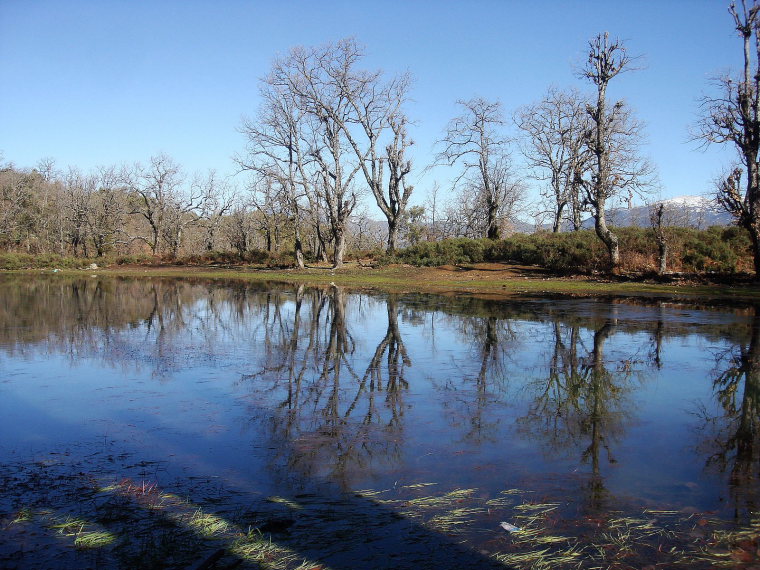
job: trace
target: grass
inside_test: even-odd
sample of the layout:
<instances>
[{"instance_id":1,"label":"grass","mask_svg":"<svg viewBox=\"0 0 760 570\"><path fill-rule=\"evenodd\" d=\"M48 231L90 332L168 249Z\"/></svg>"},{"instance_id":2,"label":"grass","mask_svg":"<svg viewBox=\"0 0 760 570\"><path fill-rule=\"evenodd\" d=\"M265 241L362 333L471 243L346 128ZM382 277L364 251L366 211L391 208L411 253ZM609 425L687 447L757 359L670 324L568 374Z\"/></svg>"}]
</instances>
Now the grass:
<instances>
[{"instance_id":1,"label":"grass","mask_svg":"<svg viewBox=\"0 0 760 570\"><path fill-rule=\"evenodd\" d=\"M361 495L391 508L431 529L471 540L479 534L492 537L488 542L490 556L501 564L519 570L624 569L645 567L696 568L744 567L740 563L757 562L760 543L760 515L753 519L749 526L732 530L729 523L674 511L648 509L638 513L609 513L602 519L586 519L563 515L561 503L531 501L531 492L509 489L492 498L485 498L475 489L459 489L434 495L406 497L402 495L423 490L428 486L412 486L382 491L364 490ZM508 533L498 528L497 520L508 520L521 529ZM493 521L493 528L483 529L484 521Z\"/></svg>"},{"instance_id":2,"label":"grass","mask_svg":"<svg viewBox=\"0 0 760 570\"><path fill-rule=\"evenodd\" d=\"M92 531L88 532L80 532L76 537L74 541L75 548L101 548L109 545L116 540L116 536L109 532L103 531Z\"/></svg>"},{"instance_id":3,"label":"grass","mask_svg":"<svg viewBox=\"0 0 760 570\"><path fill-rule=\"evenodd\" d=\"M609 512L586 517L567 511L564 503L537 499L536 493L509 488L492 497L476 488L444 489L431 482L405 485L383 490L364 490L354 493L432 531L454 537L457 542L479 550L506 567L522 570L621 569L656 567L705 569L712 568L742 568L757 563L760 543L760 514L754 515L749 524L739 528L708 516L671 510L646 509L639 512ZM11 517L7 528L45 528L67 541L77 552L97 552L101 563L117 560L120 567L194 567L212 552L222 558L221 567L231 567L240 562L271 570L329 570L325 565L305 558L294 546L276 541L273 535L258 529L264 520L256 516L258 523L246 525L243 521L251 515L230 516L161 489L154 483L124 479L93 489L98 499L87 508L87 502L79 503L85 515L62 514L51 509L24 507ZM259 497L259 509L268 504L281 510L304 507L282 497ZM505 532L498 523L505 520L521 528L517 531ZM107 521L93 505L110 504ZM341 539L325 536L329 541Z\"/></svg>"},{"instance_id":4,"label":"grass","mask_svg":"<svg viewBox=\"0 0 760 570\"><path fill-rule=\"evenodd\" d=\"M204 512L201 508L198 508L187 521L188 526L196 531L202 536L208 538L213 538L221 535L230 529L230 524L225 520L213 514Z\"/></svg>"},{"instance_id":5,"label":"grass","mask_svg":"<svg viewBox=\"0 0 760 570\"><path fill-rule=\"evenodd\" d=\"M276 496L271 496L266 498L267 502L279 504L283 505L293 510L298 510L302 509L302 506L295 502L282 497Z\"/></svg>"},{"instance_id":6,"label":"grass","mask_svg":"<svg viewBox=\"0 0 760 570\"><path fill-rule=\"evenodd\" d=\"M329 570L326 566L318 565L313 562L302 560L298 553L288 548L277 544L256 530L251 530L236 539L229 548L232 553L245 560L261 564L263 568L275 570L285 569L292 570Z\"/></svg>"},{"instance_id":7,"label":"grass","mask_svg":"<svg viewBox=\"0 0 760 570\"><path fill-rule=\"evenodd\" d=\"M178 527L190 530L197 536L223 549L230 554L245 561L254 563L271 570L299 570L319 568L329 570L310 561L304 560L293 550L273 542L270 536L264 535L256 528L243 529L240 525L172 493L163 492L156 484L123 480L118 483L101 488L102 492L119 494L152 505L159 505L165 516L176 522ZM296 504L280 497L268 497L265 502L282 504L291 508L301 508Z\"/></svg>"},{"instance_id":8,"label":"grass","mask_svg":"<svg viewBox=\"0 0 760 570\"><path fill-rule=\"evenodd\" d=\"M669 284L645 281L626 281L614 279L587 277L567 278L549 275L524 268L482 271L466 265L458 268L423 268L397 265L378 268L368 268L348 263L343 269L333 271L326 267L297 270L277 270L249 268L225 269L190 267L114 267L96 270L98 276L133 277L137 276L176 277L263 282L272 281L296 284L337 285L353 288L378 288L394 292L407 292L462 293L493 296L536 295L555 294L577 296L636 296L740 300L755 301L760 299L760 286L752 283L722 284L706 284L687 282ZM57 275L82 275L81 270L63 269Z\"/></svg>"}]
</instances>

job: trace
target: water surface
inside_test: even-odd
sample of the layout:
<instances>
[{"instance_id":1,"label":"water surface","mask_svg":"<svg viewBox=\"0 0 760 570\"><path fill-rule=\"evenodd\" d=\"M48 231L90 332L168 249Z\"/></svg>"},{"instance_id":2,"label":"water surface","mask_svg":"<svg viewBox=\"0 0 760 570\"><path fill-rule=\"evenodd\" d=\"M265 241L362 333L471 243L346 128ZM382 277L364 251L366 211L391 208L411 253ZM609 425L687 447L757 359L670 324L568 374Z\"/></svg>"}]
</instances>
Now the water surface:
<instances>
[{"instance_id":1,"label":"water surface","mask_svg":"<svg viewBox=\"0 0 760 570\"><path fill-rule=\"evenodd\" d=\"M298 556L332 568L492 567L495 554L516 548L499 522L526 520L520 505L556 505L542 520L571 535L584 533L588 522L648 512L666 512L750 524L757 505L760 324L753 308L695 306L671 302L532 298L490 301L469 296L400 295L318 287L199 280L5 277L0 282L0 474L1 561L8 567L46 567L52 558L61 567L141 565L118 549L85 556L52 532L36 531L11 523L23 509L50 509L50 516L91 516L108 528L96 495L84 507L70 481L77 476L82 489L125 480L175 493L293 549ZM462 508L455 521L444 520L427 497L447 497L446 509Z\"/></svg>"}]
</instances>

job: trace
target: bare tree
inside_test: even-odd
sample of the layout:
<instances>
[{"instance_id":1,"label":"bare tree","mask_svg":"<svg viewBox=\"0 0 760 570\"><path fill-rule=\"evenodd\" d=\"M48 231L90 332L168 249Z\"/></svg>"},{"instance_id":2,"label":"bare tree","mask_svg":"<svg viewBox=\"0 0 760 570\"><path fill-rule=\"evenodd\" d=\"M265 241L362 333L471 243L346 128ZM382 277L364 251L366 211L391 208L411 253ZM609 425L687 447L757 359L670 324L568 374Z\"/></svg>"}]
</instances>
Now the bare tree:
<instances>
[{"instance_id":1,"label":"bare tree","mask_svg":"<svg viewBox=\"0 0 760 570\"><path fill-rule=\"evenodd\" d=\"M462 170L455 182L455 187L464 188L470 195L474 191L477 197L473 202L482 209L485 219L483 236L492 239L499 239L501 231L500 223L509 216L509 206L514 204L518 197L514 192L520 188L514 182L510 167L511 162L508 150L508 140L501 131L504 124L500 103L487 101L481 98L474 98L468 101L460 100L456 103L464 108L463 113L450 121L444 137L438 144L442 147L436 158L436 164L461 165Z\"/></svg>"},{"instance_id":2,"label":"bare tree","mask_svg":"<svg viewBox=\"0 0 760 570\"><path fill-rule=\"evenodd\" d=\"M63 217L66 240L74 256L82 254L87 258L88 227L87 220L90 212L92 199L97 187L97 179L93 176L84 174L71 167L65 177L62 205Z\"/></svg>"},{"instance_id":3,"label":"bare tree","mask_svg":"<svg viewBox=\"0 0 760 570\"><path fill-rule=\"evenodd\" d=\"M305 130L306 154L309 158L314 172L314 193L324 205L334 244L333 265L335 269L342 266L346 245L346 231L349 218L357 202L357 192L354 184L356 175L362 167L347 139L345 119L354 113L353 105L344 88L334 78L340 68L352 66L358 55L351 52L349 44L345 42L316 48L293 48L287 57L276 60L270 75L271 82L294 96L299 108L305 112Z\"/></svg>"},{"instance_id":4,"label":"bare tree","mask_svg":"<svg viewBox=\"0 0 760 570\"><path fill-rule=\"evenodd\" d=\"M45 182L38 172L28 172L20 171L11 164L0 170L0 246L9 250L24 249L28 252L32 251L30 236L35 233L40 224L38 212L39 208L35 199L35 187Z\"/></svg>"},{"instance_id":5,"label":"bare tree","mask_svg":"<svg viewBox=\"0 0 760 570\"><path fill-rule=\"evenodd\" d=\"M250 203L255 209L257 214L256 218L258 231L264 236L267 252L271 254L279 250L282 235L287 217L287 198L281 186L277 185L277 180L270 177L264 177L254 181L250 189Z\"/></svg>"},{"instance_id":6,"label":"bare tree","mask_svg":"<svg viewBox=\"0 0 760 570\"><path fill-rule=\"evenodd\" d=\"M434 241L439 239L440 211L441 207L439 193L440 195L440 186L436 180L429 191L427 200L425 202L425 210L428 214L427 221L429 229L428 234L428 241Z\"/></svg>"},{"instance_id":7,"label":"bare tree","mask_svg":"<svg viewBox=\"0 0 760 570\"><path fill-rule=\"evenodd\" d=\"M378 205L388 220L388 239L387 252L392 254L395 250L400 221L406 213L408 202L414 187L406 182L406 176L411 172L412 164L405 156L406 149L414 143L407 138L406 125L406 117L400 116L390 121L393 134L393 140L386 148L386 156L389 171L388 188L388 195L387 199L381 192L376 192L378 185L371 186Z\"/></svg>"},{"instance_id":8,"label":"bare tree","mask_svg":"<svg viewBox=\"0 0 760 570\"><path fill-rule=\"evenodd\" d=\"M638 147L641 143L643 127L633 116L623 101L617 101L608 111L607 90L610 81L621 73L630 69L632 60L622 42L618 40L611 41L607 32L596 36L589 44L588 60L580 74L595 85L597 90L595 104L586 106L591 123L586 142L590 153L589 177L583 181L586 202L591 206L597 235L608 249L611 271L616 271L620 262L618 236L607 226L606 209L610 200L624 190L639 192L651 184L652 167L638 155Z\"/></svg>"},{"instance_id":9,"label":"bare tree","mask_svg":"<svg viewBox=\"0 0 760 570\"><path fill-rule=\"evenodd\" d=\"M315 208L323 212L329 224L334 246L333 265L339 268L345 251L347 224L357 202L357 175L361 172L380 209L388 220L388 250L394 250L399 224L413 189L406 179L412 167L406 152L412 142L407 133L408 121L401 108L407 97L410 81L409 75L395 76L386 81L381 71L367 71L359 68L364 52L353 38L318 47L291 49L288 55L275 60L271 71L262 81L261 93L264 103L256 120L245 120L242 130L248 137L247 157L237 160L244 169L277 179L285 192L294 221L297 262L303 267L300 236L302 211L307 200L314 220L321 217ZM326 242L317 231L320 250Z\"/></svg>"},{"instance_id":10,"label":"bare tree","mask_svg":"<svg viewBox=\"0 0 760 570\"><path fill-rule=\"evenodd\" d=\"M655 204L649 207L650 220L658 247L658 274L663 275L667 269L667 258L669 242L669 234L667 230L666 211L664 203L660 202L659 204Z\"/></svg>"},{"instance_id":11,"label":"bare tree","mask_svg":"<svg viewBox=\"0 0 760 570\"><path fill-rule=\"evenodd\" d=\"M125 228L125 191L120 181L118 171L113 167L99 167L94 175L97 188L95 193L91 198L90 207L87 214L87 222L88 232L97 256L101 257L109 250L122 241Z\"/></svg>"},{"instance_id":12,"label":"bare tree","mask_svg":"<svg viewBox=\"0 0 760 570\"><path fill-rule=\"evenodd\" d=\"M753 0L750 5L742 0L740 10L734 2L728 7L737 31L743 42L743 75L736 79L728 75L719 78L715 81L720 91L719 95L705 97L702 102L702 114L696 135L706 143L732 143L738 152L742 165L732 170L717 186L718 201L736 220L738 224L748 230L752 243L756 277L760 275L760 165L758 158L760 147L760 66L757 59L760 54L760 36L758 32L760 6Z\"/></svg>"},{"instance_id":13,"label":"bare tree","mask_svg":"<svg viewBox=\"0 0 760 570\"><path fill-rule=\"evenodd\" d=\"M306 118L306 109L300 107L295 95L277 73L272 73L262 80L261 93L263 103L256 120L244 119L241 131L248 137L247 156L236 159L242 169L254 172L258 177L276 180L290 217L294 233L294 253L297 265L304 268L302 233L303 202L306 197L314 195L312 184L314 177L310 169L311 161L307 155L308 147L305 131L308 125Z\"/></svg>"},{"instance_id":14,"label":"bare tree","mask_svg":"<svg viewBox=\"0 0 760 570\"><path fill-rule=\"evenodd\" d=\"M569 208L574 230L581 228L582 205L580 195L580 181L588 163L588 151L584 144L589 120L586 108L589 102L576 90L562 91L552 86L542 100L519 110L515 118L517 126L525 133L527 140L522 151L536 180L549 182L540 192L550 202L554 232L560 232L563 220Z\"/></svg>"},{"instance_id":15,"label":"bare tree","mask_svg":"<svg viewBox=\"0 0 760 570\"><path fill-rule=\"evenodd\" d=\"M392 252L395 248L399 222L414 188L404 180L411 170L411 162L406 155L407 148L413 144L407 133L408 120L401 109L406 100L411 80L408 74L393 77L385 82L382 72L362 70L357 67L364 56L363 48L351 37L312 51L312 57L317 63L317 74L307 75L304 90L313 105L310 111L337 127L354 153L359 167L378 206L388 221L388 251ZM388 164L389 176L386 192L384 178L384 163ZM390 133L389 137L383 137L386 132Z\"/></svg>"},{"instance_id":16,"label":"bare tree","mask_svg":"<svg viewBox=\"0 0 760 570\"><path fill-rule=\"evenodd\" d=\"M249 205L242 203L237 203L226 217L224 227L224 232L230 244L236 251L242 260L251 247L255 230L253 219Z\"/></svg>"},{"instance_id":17,"label":"bare tree","mask_svg":"<svg viewBox=\"0 0 760 570\"><path fill-rule=\"evenodd\" d=\"M180 166L170 157L164 154L151 157L149 166L145 167L139 164L125 173L125 181L128 191L132 194L131 205L128 211L129 215L137 215L146 221L149 227L149 234L134 237L148 244L154 256L167 248L170 255L176 256L180 249L185 228L198 220L198 210L206 199L205 188L200 178L196 176L186 191L183 187L184 177Z\"/></svg>"},{"instance_id":18,"label":"bare tree","mask_svg":"<svg viewBox=\"0 0 760 570\"><path fill-rule=\"evenodd\" d=\"M150 167L145 167L139 164L124 172L124 180L132 196L128 214L142 217L147 223L150 231L149 236L135 236L135 238L144 241L150 248L154 256L159 252L164 228L166 214L174 195L178 193L183 179L179 166L167 155L161 154L150 158Z\"/></svg>"}]
</instances>

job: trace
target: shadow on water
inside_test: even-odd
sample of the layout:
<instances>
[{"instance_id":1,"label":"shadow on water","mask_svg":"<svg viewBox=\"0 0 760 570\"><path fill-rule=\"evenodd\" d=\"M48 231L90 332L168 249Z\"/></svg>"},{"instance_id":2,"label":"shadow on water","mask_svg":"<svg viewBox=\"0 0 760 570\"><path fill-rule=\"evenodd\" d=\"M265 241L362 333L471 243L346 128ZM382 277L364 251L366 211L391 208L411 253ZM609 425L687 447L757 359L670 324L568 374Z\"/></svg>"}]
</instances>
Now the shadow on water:
<instances>
[{"instance_id":1,"label":"shadow on water","mask_svg":"<svg viewBox=\"0 0 760 570\"><path fill-rule=\"evenodd\" d=\"M698 335L730 344L717 358L713 386L719 408L702 407L707 468L728 474L737 520L756 510L759 432L760 319L752 308L736 310L736 319L668 307L579 301L569 304L543 300L510 303L464 298L380 295L386 318L372 321L369 333L355 334L347 314L347 293L339 287L315 288L167 280L55 280L0 284L0 345L6 354L34 360L34 352L65 354L73 362L91 357L128 375L168 382L200 363L213 370L225 369L226 352L248 345L250 353L233 359L244 406L242 432L219 449L199 439L196 425L167 428L169 411L130 410L130 436L115 434L100 441L97 427L70 425L38 405L18 415L37 414L47 434L59 434L60 450L38 452L33 461L23 461L23 450L0 447L4 465L0 470L0 517L4 526L0 561L9 567L81 567L85 549L71 550L71 537L81 538L88 514L101 532L120 532L114 547L87 550L87 564L97 567L295 567L304 559L306 568L505 568L487 553L509 547L511 537L499 528L499 511L446 519L440 509L418 514L408 507L428 494L404 471L410 427L409 372L415 364L397 318L403 312L411 322L437 310L457 318L461 343L471 346L472 367L455 384L434 378L432 384L451 398L450 420L469 444L498 443L498 427L490 415L496 393L518 368L520 335L510 324L519 320L541 327L545 360L532 364L547 371L526 384L529 404L515 419L518 434L551 456L567 453L589 469L579 479L580 510L597 516L615 504L606 485L607 472L617 464L615 446L634 422L637 366L663 367L666 339ZM615 333L649 338L647 355L630 354L611 367L606 348ZM45 519L47 531L24 532L25 512ZM452 464L445 481L477 478L470 470ZM380 483L380 490L357 490L355 481ZM353 310L375 316L361 296ZM456 494L448 510L470 504ZM470 546L474 537L487 546L483 552Z\"/></svg>"}]
</instances>

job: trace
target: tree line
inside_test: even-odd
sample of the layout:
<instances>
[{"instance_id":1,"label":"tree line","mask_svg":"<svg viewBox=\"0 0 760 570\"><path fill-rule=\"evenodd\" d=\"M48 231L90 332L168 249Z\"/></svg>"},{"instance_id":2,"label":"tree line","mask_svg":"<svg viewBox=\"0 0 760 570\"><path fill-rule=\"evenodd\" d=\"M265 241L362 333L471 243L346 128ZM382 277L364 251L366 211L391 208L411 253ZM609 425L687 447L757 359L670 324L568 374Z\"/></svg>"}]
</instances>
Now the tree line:
<instances>
[{"instance_id":1,"label":"tree line","mask_svg":"<svg viewBox=\"0 0 760 570\"><path fill-rule=\"evenodd\" d=\"M620 267L619 238L606 216L614 201L643 195L655 186L655 169L641 154L643 127L625 102L608 98L609 84L621 74L635 69L636 58L630 55L624 43L603 32L588 41L586 60L577 75L591 87L591 93L553 87L538 101L515 110L512 122L521 136L509 137L502 104L477 97L457 101L459 114L451 119L437 145L433 166L447 165L455 170L452 198L441 205L439 184L434 185L424 206L411 206L413 164L411 158L413 120L406 113L413 78L408 74L390 75L363 67L364 48L352 37L318 47L296 47L276 59L260 84L260 106L255 115L243 120L239 128L246 146L234 159L241 173L250 175L226 180L212 171L190 176L169 156L159 153L143 165L102 167L91 173L57 171L52 160L43 160L34 170L19 169L8 163L0 168L0 249L90 257L139 251L171 258L183 254L230 250L242 257L259 248L273 254L287 247L300 268L308 258L329 261L336 269L342 265L347 249L377 249L383 246L391 256L399 246L454 237L498 239L510 231L526 201L526 181L532 179L541 190L540 212L551 218L552 231L579 230L587 216L593 220L595 234L604 245L612 272ZM717 182L717 199L751 235L756 272L760 274L760 79L757 4L742 0L740 8L733 3L728 7L744 46L743 77L719 77L720 95L704 98L696 138L706 143L734 143L741 161ZM667 246L661 207L652 216L663 268ZM385 219L383 226L373 222L360 205L364 193L371 196ZM517 172L515 154L522 156L527 169Z\"/></svg>"}]
</instances>

